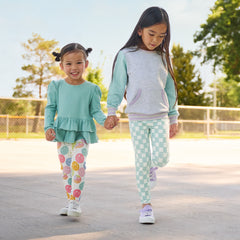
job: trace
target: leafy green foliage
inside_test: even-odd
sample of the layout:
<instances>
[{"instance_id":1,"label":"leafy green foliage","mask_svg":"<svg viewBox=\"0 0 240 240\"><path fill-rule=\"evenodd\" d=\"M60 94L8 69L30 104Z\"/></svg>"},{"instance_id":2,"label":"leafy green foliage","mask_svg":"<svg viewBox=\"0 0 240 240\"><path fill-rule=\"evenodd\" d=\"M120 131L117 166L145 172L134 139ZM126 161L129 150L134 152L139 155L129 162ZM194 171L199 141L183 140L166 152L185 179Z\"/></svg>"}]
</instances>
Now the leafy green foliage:
<instances>
[{"instance_id":1,"label":"leafy green foliage","mask_svg":"<svg viewBox=\"0 0 240 240\"><path fill-rule=\"evenodd\" d=\"M95 84L99 86L102 92L102 96L101 101L106 101L107 99L107 93L108 93L107 89L103 84L103 78L104 80L102 73L102 69L98 67L94 68L93 68L90 64L86 70L85 77L86 80Z\"/></svg>"},{"instance_id":2,"label":"leafy green foliage","mask_svg":"<svg viewBox=\"0 0 240 240\"><path fill-rule=\"evenodd\" d=\"M16 79L16 85L14 89L13 97L34 97L41 98L46 95L47 86L53 77L57 74L61 75L61 72L56 72L56 66L52 55L52 51L55 51L58 41L54 40L47 40L43 39L39 34L33 33L31 38L26 42L22 44L26 52L22 57L26 60L31 62L30 64L22 66L22 70L25 71L27 76Z\"/></svg>"},{"instance_id":3,"label":"leafy green foliage","mask_svg":"<svg viewBox=\"0 0 240 240\"><path fill-rule=\"evenodd\" d=\"M181 105L190 105L195 106L197 105L202 106L207 105L208 102L203 91L203 83L199 73L195 71L195 67L191 62L193 58L193 55L189 51L185 53L183 49L180 45L173 45L172 50L173 71L177 82L178 88L178 104Z\"/></svg>"},{"instance_id":4,"label":"leafy green foliage","mask_svg":"<svg viewBox=\"0 0 240 240\"><path fill-rule=\"evenodd\" d=\"M217 106L226 107L240 107L240 83L233 80L227 80L223 78L221 78L217 80L216 85ZM213 83L209 86L213 88L214 88L214 84Z\"/></svg>"},{"instance_id":5,"label":"leafy green foliage","mask_svg":"<svg viewBox=\"0 0 240 240\"><path fill-rule=\"evenodd\" d=\"M213 60L214 71L217 67L227 75L227 80L231 79L236 81L240 81L240 14L240 0L217 0L214 5L211 9L211 13L205 23L201 25L201 30L195 33L194 38L194 42L199 42L200 44L198 51L199 56L203 56L203 63L208 61Z\"/></svg>"}]
</instances>

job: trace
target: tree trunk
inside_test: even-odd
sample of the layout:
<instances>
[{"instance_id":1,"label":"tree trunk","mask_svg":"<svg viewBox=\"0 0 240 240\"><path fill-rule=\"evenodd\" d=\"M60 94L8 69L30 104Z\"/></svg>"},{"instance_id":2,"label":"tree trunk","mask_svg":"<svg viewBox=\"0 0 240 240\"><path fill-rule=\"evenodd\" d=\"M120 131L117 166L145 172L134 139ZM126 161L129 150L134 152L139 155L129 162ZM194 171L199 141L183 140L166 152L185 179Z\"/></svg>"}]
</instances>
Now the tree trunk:
<instances>
[{"instance_id":1,"label":"tree trunk","mask_svg":"<svg viewBox=\"0 0 240 240\"><path fill-rule=\"evenodd\" d=\"M37 101L36 109L35 110L35 114L36 118L34 118L32 129L32 132L37 133L39 130L39 124L40 120L39 117L41 113L42 103L41 101Z\"/></svg>"}]
</instances>

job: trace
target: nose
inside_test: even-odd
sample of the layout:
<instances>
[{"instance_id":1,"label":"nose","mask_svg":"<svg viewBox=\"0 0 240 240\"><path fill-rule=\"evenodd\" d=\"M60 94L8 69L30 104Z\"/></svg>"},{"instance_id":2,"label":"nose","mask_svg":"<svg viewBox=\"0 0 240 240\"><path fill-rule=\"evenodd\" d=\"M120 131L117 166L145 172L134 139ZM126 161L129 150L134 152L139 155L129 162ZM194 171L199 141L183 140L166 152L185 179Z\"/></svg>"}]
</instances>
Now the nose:
<instances>
[{"instance_id":1,"label":"nose","mask_svg":"<svg viewBox=\"0 0 240 240\"><path fill-rule=\"evenodd\" d=\"M72 69L77 69L77 64L72 64Z\"/></svg>"},{"instance_id":2,"label":"nose","mask_svg":"<svg viewBox=\"0 0 240 240\"><path fill-rule=\"evenodd\" d=\"M157 43L158 41L157 37L153 37L152 41L153 43Z\"/></svg>"}]
</instances>

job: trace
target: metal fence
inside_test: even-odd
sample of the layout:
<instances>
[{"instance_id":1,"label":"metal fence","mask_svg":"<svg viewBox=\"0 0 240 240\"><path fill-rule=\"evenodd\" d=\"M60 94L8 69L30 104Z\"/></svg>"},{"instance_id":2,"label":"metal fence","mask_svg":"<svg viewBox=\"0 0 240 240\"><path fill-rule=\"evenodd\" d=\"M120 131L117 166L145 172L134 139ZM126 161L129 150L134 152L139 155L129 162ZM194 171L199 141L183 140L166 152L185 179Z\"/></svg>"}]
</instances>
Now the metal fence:
<instances>
[{"instance_id":1,"label":"metal fence","mask_svg":"<svg viewBox=\"0 0 240 240\"><path fill-rule=\"evenodd\" d=\"M236 136L240 137L240 108L234 108L212 107L188 106L179 106L179 114L180 112L179 121L179 130L183 135L189 133L202 133L205 137L215 136L213 137L222 136Z\"/></svg>"},{"instance_id":2,"label":"metal fence","mask_svg":"<svg viewBox=\"0 0 240 240\"><path fill-rule=\"evenodd\" d=\"M179 135L183 137L192 136L207 137L216 137L220 136L227 137L240 137L240 108L205 107L195 106L179 106ZM0 99L0 138L11 138L34 137L44 137L44 116L34 116L29 114L33 113L36 106L36 101L39 102L40 100L26 99ZM129 134L128 122L128 118L121 118L118 125L111 133ZM108 133L110 133L101 126L97 124L97 129L99 135ZM47 100L41 100L42 105L41 112L42 114ZM103 109L107 109L104 106ZM124 107L120 108L124 110Z\"/></svg>"}]
</instances>

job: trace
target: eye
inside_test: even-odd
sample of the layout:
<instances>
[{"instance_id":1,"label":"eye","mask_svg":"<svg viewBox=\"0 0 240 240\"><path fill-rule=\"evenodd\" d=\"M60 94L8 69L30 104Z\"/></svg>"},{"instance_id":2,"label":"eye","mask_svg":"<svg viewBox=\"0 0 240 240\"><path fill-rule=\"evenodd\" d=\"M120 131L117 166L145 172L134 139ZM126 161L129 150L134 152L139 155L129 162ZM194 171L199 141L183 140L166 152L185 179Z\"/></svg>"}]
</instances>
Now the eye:
<instances>
[{"instance_id":1,"label":"eye","mask_svg":"<svg viewBox=\"0 0 240 240\"><path fill-rule=\"evenodd\" d=\"M78 62L77 63L77 64L81 64L84 63L80 61Z\"/></svg>"},{"instance_id":2,"label":"eye","mask_svg":"<svg viewBox=\"0 0 240 240\"><path fill-rule=\"evenodd\" d=\"M154 34L149 33L150 36L154 36Z\"/></svg>"},{"instance_id":3,"label":"eye","mask_svg":"<svg viewBox=\"0 0 240 240\"><path fill-rule=\"evenodd\" d=\"M166 33L164 34L163 34L159 36L161 39L166 37L167 35L167 33Z\"/></svg>"},{"instance_id":4,"label":"eye","mask_svg":"<svg viewBox=\"0 0 240 240\"><path fill-rule=\"evenodd\" d=\"M70 66L71 64L72 63L67 63L65 64Z\"/></svg>"}]
</instances>

